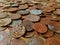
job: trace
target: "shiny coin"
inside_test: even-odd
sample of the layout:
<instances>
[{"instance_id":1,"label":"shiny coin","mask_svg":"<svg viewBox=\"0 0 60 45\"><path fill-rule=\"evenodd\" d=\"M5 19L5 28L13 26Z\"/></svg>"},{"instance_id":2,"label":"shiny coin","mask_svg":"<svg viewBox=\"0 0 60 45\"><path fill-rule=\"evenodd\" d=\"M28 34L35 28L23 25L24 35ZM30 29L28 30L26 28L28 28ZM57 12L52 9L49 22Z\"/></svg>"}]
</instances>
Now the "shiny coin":
<instances>
[{"instance_id":1,"label":"shiny coin","mask_svg":"<svg viewBox=\"0 0 60 45\"><path fill-rule=\"evenodd\" d=\"M9 35L8 37L8 34L6 32L2 31L0 33L0 45L7 45L9 43L10 37Z\"/></svg>"},{"instance_id":2,"label":"shiny coin","mask_svg":"<svg viewBox=\"0 0 60 45\"><path fill-rule=\"evenodd\" d=\"M47 32L47 28L46 25L38 22L39 23L35 23L33 26L34 30L39 33L46 33Z\"/></svg>"},{"instance_id":3,"label":"shiny coin","mask_svg":"<svg viewBox=\"0 0 60 45\"><path fill-rule=\"evenodd\" d=\"M0 19L0 26L5 26L11 23L11 18L3 18L5 19Z\"/></svg>"},{"instance_id":4,"label":"shiny coin","mask_svg":"<svg viewBox=\"0 0 60 45\"><path fill-rule=\"evenodd\" d=\"M18 38L24 35L25 31L26 31L24 26L20 25L18 25L18 26L10 28L11 32L11 37L14 38Z\"/></svg>"},{"instance_id":5,"label":"shiny coin","mask_svg":"<svg viewBox=\"0 0 60 45\"><path fill-rule=\"evenodd\" d=\"M30 10L30 14L38 15L42 13L42 11L40 10Z\"/></svg>"},{"instance_id":6,"label":"shiny coin","mask_svg":"<svg viewBox=\"0 0 60 45\"><path fill-rule=\"evenodd\" d=\"M40 20L40 17L36 15L27 15L26 20L33 21L31 22L36 22Z\"/></svg>"},{"instance_id":7,"label":"shiny coin","mask_svg":"<svg viewBox=\"0 0 60 45\"><path fill-rule=\"evenodd\" d=\"M24 19L23 24L25 27L27 31L32 31L33 29L33 27L32 27L34 23L30 21L26 20L25 21Z\"/></svg>"},{"instance_id":8,"label":"shiny coin","mask_svg":"<svg viewBox=\"0 0 60 45\"><path fill-rule=\"evenodd\" d=\"M25 41L24 40L20 38L21 39L13 39L10 44L11 45L27 45Z\"/></svg>"}]
</instances>

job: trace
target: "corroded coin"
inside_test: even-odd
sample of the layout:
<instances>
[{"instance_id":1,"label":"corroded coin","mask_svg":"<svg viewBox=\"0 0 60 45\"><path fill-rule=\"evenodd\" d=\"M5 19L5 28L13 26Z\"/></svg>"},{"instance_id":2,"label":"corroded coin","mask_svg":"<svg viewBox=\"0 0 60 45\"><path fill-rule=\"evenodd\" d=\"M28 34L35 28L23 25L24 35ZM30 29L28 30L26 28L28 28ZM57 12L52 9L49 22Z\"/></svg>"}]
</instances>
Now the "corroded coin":
<instances>
[{"instance_id":1,"label":"corroded coin","mask_svg":"<svg viewBox=\"0 0 60 45\"><path fill-rule=\"evenodd\" d=\"M11 45L27 45L25 41L24 40L20 38L21 39L13 39L10 44Z\"/></svg>"},{"instance_id":2,"label":"corroded coin","mask_svg":"<svg viewBox=\"0 0 60 45\"><path fill-rule=\"evenodd\" d=\"M11 23L12 19L11 21L11 18L3 18L5 19L0 19L0 26L5 26Z\"/></svg>"},{"instance_id":3,"label":"corroded coin","mask_svg":"<svg viewBox=\"0 0 60 45\"><path fill-rule=\"evenodd\" d=\"M17 26L10 28L11 32L11 37L14 38L18 38L24 35L25 31L26 31L24 26L20 25L17 25Z\"/></svg>"},{"instance_id":4,"label":"corroded coin","mask_svg":"<svg viewBox=\"0 0 60 45\"><path fill-rule=\"evenodd\" d=\"M26 20L25 21L24 19L23 24L25 27L27 31L32 31L33 29L33 25L34 23L30 21Z\"/></svg>"},{"instance_id":5,"label":"corroded coin","mask_svg":"<svg viewBox=\"0 0 60 45\"><path fill-rule=\"evenodd\" d=\"M37 22L37 23L34 24L33 27L34 30L39 33L46 33L47 32L47 28L45 24Z\"/></svg>"},{"instance_id":6,"label":"corroded coin","mask_svg":"<svg viewBox=\"0 0 60 45\"><path fill-rule=\"evenodd\" d=\"M36 15L27 15L26 20L33 21L31 22L36 22L40 20L40 17Z\"/></svg>"},{"instance_id":7,"label":"corroded coin","mask_svg":"<svg viewBox=\"0 0 60 45\"><path fill-rule=\"evenodd\" d=\"M8 17L12 19L17 19L21 18L21 15L17 14L14 14L10 13L9 12Z\"/></svg>"},{"instance_id":8,"label":"corroded coin","mask_svg":"<svg viewBox=\"0 0 60 45\"><path fill-rule=\"evenodd\" d=\"M0 45L7 45L8 44L10 40L10 36L8 36L8 34L6 32L2 31L0 33Z\"/></svg>"}]
</instances>

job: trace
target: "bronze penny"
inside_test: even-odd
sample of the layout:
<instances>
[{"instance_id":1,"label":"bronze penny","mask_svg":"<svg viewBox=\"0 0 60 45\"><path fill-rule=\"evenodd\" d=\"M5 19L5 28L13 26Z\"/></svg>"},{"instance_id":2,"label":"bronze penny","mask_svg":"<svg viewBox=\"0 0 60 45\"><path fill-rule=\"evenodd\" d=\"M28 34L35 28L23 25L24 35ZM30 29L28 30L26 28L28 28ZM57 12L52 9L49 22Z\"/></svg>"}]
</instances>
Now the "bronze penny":
<instances>
[{"instance_id":1,"label":"bronze penny","mask_svg":"<svg viewBox=\"0 0 60 45\"><path fill-rule=\"evenodd\" d=\"M55 34L51 31L49 30L45 33L41 35L44 37L51 37Z\"/></svg>"},{"instance_id":2,"label":"bronze penny","mask_svg":"<svg viewBox=\"0 0 60 45\"><path fill-rule=\"evenodd\" d=\"M19 39L15 39L11 40L11 41L10 45L27 45L25 41L21 38Z\"/></svg>"},{"instance_id":3,"label":"bronze penny","mask_svg":"<svg viewBox=\"0 0 60 45\"><path fill-rule=\"evenodd\" d=\"M31 22L36 22L40 20L40 17L36 15L27 15L26 20L33 21Z\"/></svg>"},{"instance_id":4,"label":"bronze penny","mask_svg":"<svg viewBox=\"0 0 60 45\"><path fill-rule=\"evenodd\" d=\"M5 19L0 19L0 26L5 26L11 23L12 19L11 21L11 18L3 18Z\"/></svg>"},{"instance_id":5,"label":"bronze penny","mask_svg":"<svg viewBox=\"0 0 60 45\"><path fill-rule=\"evenodd\" d=\"M1 31L0 34L0 45L7 45L10 41L10 36L8 36L8 35L5 31Z\"/></svg>"},{"instance_id":6,"label":"bronze penny","mask_svg":"<svg viewBox=\"0 0 60 45\"><path fill-rule=\"evenodd\" d=\"M28 7L28 5L26 4L22 5L19 5L19 8L17 8L21 10L22 9L27 9Z\"/></svg>"},{"instance_id":7,"label":"bronze penny","mask_svg":"<svg viewBox=\"0 0 60 45\"><path fill-rule=\"evenodd\" d=\"M38 22L34 24L33 27L34 30L39 33L46 33L47 32L47 28L45 24Z\"/></svg>"},{"instance_id":8,"label":"bronze penny","mask_svg":"<svg viewBox=\"0 0 60 45\"><path fill-rule=\"evenodd\" d=\"M11 37L14 38L18 38L24 35L26 30L25 31L25 27L21 25L17 25L17 26L10 28L11 32Z\"/></svg>"},{"instance_id":9,"label":"bronze penny","mask_svg":"<svg viewBox=\"0 0 60 45\"><path fill-rule=\"evenodd\" d=\"M33 29L33 25L34 23L30 21L26 20L23 20L23 27L24 25L27 31L32 31Z\"/></svg>"},{"instance_id":10,"label":"bronze penny","mask_svg":"<svg viewBox=\"0 0 60 45\"><path fill-rule=\"evenodd\" d=\"M10 13L9 12L8 17L12 19L17 19L21 18L21 15L17 14L14 14Z\"/></svg>"}]
</instances>

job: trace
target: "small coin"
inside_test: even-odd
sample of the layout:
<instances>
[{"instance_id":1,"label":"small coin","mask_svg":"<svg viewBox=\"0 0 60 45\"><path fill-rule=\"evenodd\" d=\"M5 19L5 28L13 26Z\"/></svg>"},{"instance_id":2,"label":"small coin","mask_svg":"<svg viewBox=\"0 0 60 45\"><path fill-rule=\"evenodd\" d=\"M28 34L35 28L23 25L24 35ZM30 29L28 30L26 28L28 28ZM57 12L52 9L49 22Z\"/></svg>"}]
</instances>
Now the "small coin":
<instances>
[{"instance_id":1,"label":"small coin","mask_svg":"<svg viewBox=\"0 0 60 45\"><path fill-rule=\"evenodd\" d=\"M22 9L27 9L28 7L28 5L26 4L22 5L19 5L19 8L17 8L21 10Z\"/></svg>"},{"instance_id":2,"label":"small coin","mask_svg":"<svg viewBox=\"0 0 60 45\"><path fill-rule=\"evenodd\" d=\"M30 14L38 15L42 13L42 10L30 10Z\"/></svg>"},{"instance_id":3,"label":"small coin","mask_svg":"<svg viewBox=\"0 0 60 45\"><path fill-rule=\"evenodd\" d=\"M10 13L9 12L8 17L12 19L17 19L21 18L21 15L17 14L14 14Z\"/></svg>"},{"instance_id":4,"label":"small coin","mask_svg":"<svg viewBox=\"0 0 60 45\"><path fill-rule=\"evenodd\" d=\"M2 31L6 29L6 27L0 27L0 31Z\"/></svg>"},{"instance_id":5,"label":"small coin","mask_svg":"<svg viewBox=\"0 0 60 45\"><path fill-rule=\"evenodd\" d=\"M38 22L34 24L33 27L34 30L39 33L46 33L47 32L47 28L45 24Z\"/></svg>"},{"instance_id":6,"label":"small coin","mask_svg":"<svg viewBox=\"0 0 60 45\"><path fill-rule=\"evenodd\" d=\"M26 32L25 36L23 37L29 38L33 37L35 33L34 31L32 32Z\"/></svg>"},{"instance_id":7,"label":"small coin","mask_svg":"<svg viewBox=\"0 0 60 45\"><path fill-rule=\"evenodd\" d=\"M0 45L7 45L9 43L10 37L11 36L7 36L9 35L4 31L1 31L0 34Z\"/></svg>"},{"instance_id":8,"label":"small coin","mask_svg":"<svg viewBox=\"0 0 60 45\"><path fill-rule=\"evenodd\" d=\"M51 37L55 34L51 31L49 30L45 33L41 35L44 37Z\"/></svg>"},{"instance_id":9,"label":"small coin","mask_svg":"<svg viewBox=\"0 0 60 45\"><path fill-rule=\"evenodd\" d=\"M23 15L25 15L29 14L29 11L24 10L20 10L16 13Z\"/></svg>"},{"instance_id":10,"label":"small coin","mask_svg":"<svg viewBox=\"0 0 60 45\"><path fill-rule=\"evenodd\" d=\"M10 28L11 32L11 37L14 38L18 38L24 35L26 30L25 31L25 27L21 25L17 25L17 26Z\"/></svg>"},{"instance_id":11,"label":"small coin","mask_svg":"<svg viewBox=\"0 0 60 45\"><path fill-rule=\"evenodd\" d=\"M0 12L0 18L4 18L7 17L7 13L3 12Z\"/></svg>"},{"instance_id":12,"label":"small coin","mask_svg":"<svg viewBox=\"0 0 60 45\"><path fill-rule=\"evenodd\" d=\"M33 37L28 40L28 45L44 45L45 43L45 41L41 38L37 37Z\"/></svg>"},{"instance_id":13,"label":"small coin","mask_svg":"<svg viewBox=\"0 0 60 45\"><path fill-rule=\"evenodd\" d=\"M13 39L10 44L11 45L27 45L25 41L24 40L20 38L21 39Z\"/></svg>"},{"instance_id":14,"label":"small coin","mask_svg":"<svg viewBox=\"0 0 60 45\"><path fill-rule=\"evenodd\" d=\"M12 19L11 21L11 18L3 18L5 19L0 19L0 26L5 26L11 23Z\"/></svg>"},{"instance_id":15,"label":"small coin","mask_svg":"<svg viewBox=\"0 0 60 45\"><path fill-rule=\"evenodd\" d=\"M36 22L40 20L40 17L36 15L27 15L26 20L33 21L31 22Z\"/></svg>"},{"instance_id":16,"label":"small coin","mask_svg":"<svg viewBox=\"0 0 60 45\"><path fill-rule=\"evenodd\" d=\"M25 26L26 30L28 31L32 31L33 29L33 27L32 27L34 23L30 21L26 20L24 20L22 25Z\"/></svg>"}]
</instances>

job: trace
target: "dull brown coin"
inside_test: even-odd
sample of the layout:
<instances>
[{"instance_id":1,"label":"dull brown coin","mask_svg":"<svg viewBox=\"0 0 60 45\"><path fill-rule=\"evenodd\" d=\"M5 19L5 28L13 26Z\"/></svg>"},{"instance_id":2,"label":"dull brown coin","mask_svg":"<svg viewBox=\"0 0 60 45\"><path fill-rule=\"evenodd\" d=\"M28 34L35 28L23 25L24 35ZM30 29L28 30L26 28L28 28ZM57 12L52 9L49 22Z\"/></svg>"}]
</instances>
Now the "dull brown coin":
<instances>
[{"instance_id":1,"label":"dull brown coin","mask_svg":"<svg viewBox=\"0 0 60 45\"><path fill-rule=\"evenodd\" d=\"M33 37L28 40L28 45L44 45L45 43L44 39L37 37Z\"/></svg>"},{"instance_id":2,"label":"dull brown coin","mask_svg":"<svg viewBox=\"0 0 60 45\"><path fill-rule=\"evenodd\" d=\"M7 45L8 44L10 40L10 36L8 36L8 35L5 31L1 31L0 34L0 45Z\"/></svg>"},{"instance_id":3,"label":"dull brown coin","mask_svg":"<svg viewBox=\"0 0 60 45\"><path fill-rule=\"evenodd\" d=\"M46 41L46 45L60 45L60 40L56 38L48 38Z\"/></svg>"},{"instance_id":4,"label":"dull brown coin","mask_svg":"<svg viewBox=\"0 0 60 45\"><path fill-rule=\"evenodd\" d=\"M4 18L7 17L7 13L3 12L0 12L0 18Z\"/></svg>"},{"instance_id":5,"label":"dull brown coin","mask_svg":"<svg viewBox=\"0 0 60 45\"><path fill-rule=\"evenodd\" d=\"M19 5L19 8L17 8L21 10L22 9L27 9L28 7L28 5L26 4L22 5Z\"/></svg>"},{"instance_id":6,"label":"dull brown coin","mask_svg":"<svg viewBox=\"0 0 60 45\"><path fill-rule=\"evenodd\" d=\"M24 40L20 38L21 39L13 39L10 44L11 45L27 45L25 41Z\"/></svg>"},{"instance_id":7,"label":"dull brown coin","mask_svg":"<svg viewBox=\"0 0 60 45\"><path fill-rule=\"evenodd\" d=\"M34 30L39 33L46 33L47 32L47 28L45 24L38 22L34 24L33 27Z\"/></svg>"},{"instance_id":8,"label":"dull brown coin","mask_svg":"<svg viewBox=\"0 0 60 45\"><path fill-rule=\"evenodd\" d=\"M21 15L17 14L14 14L10 13L9 12L8 17L12 19L17 19L21 18Z\"/></svg>"},{"instance_id":9,"label":"dull brown coin","mask_svg":"<svg viewBox=\"0 0 60 45\"><path fill-rule=\"evenodd\" d=\"M34 31L32 32L26 32L25 36L23 37L29 38L33 37L35 33Z\"/></svg>"},{"instance_id":10,"label":"dull brown coin","mask_svg":"<svg viewBox=\"0 0 60 45\"><path fill-rule=\"evenodd\" d=\"M0 26L5 26L11 23L12 19L11 21L11 18L3 18L5 19L0 19Z\"/></svg>"},{"instance_id":11,"label":"dull brown coin","mask_svg":"<svg viewBox=\"0 0 60 45\"><path fill-rule=\"evenodd\" d=\"M25 27L27 31L32 31L33 29L33 25L34 23L30 21L26 20L24 20L22 25L25 26Z\"/></svg>"},{"instance_id":12,"label":"dull brown coin","mask_svg":"<svg viewBox=\"0 0 60 45\"><path fill-rule=\"evenodd\" d=\"M41 35L44 37L51 37L55 34L51 31L49 30L45 33Z\"/></svg>"},{"instance_id":13,"label":"dull brown coin","mask_svg":"<svg viewBox=\"0 0 60 45\"><path fill-rule=\"evenodd\" d=\"M40 17L36 15L27 15L26 19L24 20L30 20L28 21L36 22L40 20Z\"/></svg>"},{"instance_id":14,"label":"dull brown coin","mask_svg":"<svg viewBox=\"0 0 60 45\"><path fill-rule=\"evenodd\" d=\"M14 38L18 38L24 35L26 30L25 31L25 27L21 25L18 25L15 27L10 28L11 32L11 37Z\"/></svg>"}]
</instances>

